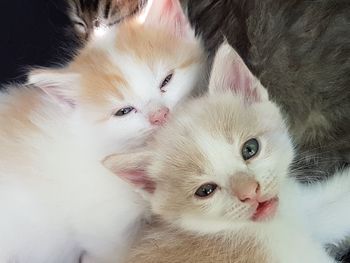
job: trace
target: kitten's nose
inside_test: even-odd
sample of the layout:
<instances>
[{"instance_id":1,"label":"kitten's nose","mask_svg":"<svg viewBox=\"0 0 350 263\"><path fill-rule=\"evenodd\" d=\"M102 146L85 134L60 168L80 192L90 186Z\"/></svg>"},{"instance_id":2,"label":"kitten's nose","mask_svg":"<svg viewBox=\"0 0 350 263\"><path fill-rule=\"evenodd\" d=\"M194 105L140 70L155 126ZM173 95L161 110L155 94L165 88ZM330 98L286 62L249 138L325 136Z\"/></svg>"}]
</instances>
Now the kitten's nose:
<instances>
[{"instance_id":1,"label":"kitten's nose","mask_svg":"<svg viewBox=\"0 0 350 263\"><path fill-rule=\"evenodd\" d=\"M152 125L161 125L165 123L168 116L169 110L170 109L166 107L162 107L153 112L149 115L149 120Z\"/></svg>"},{"instance_id":2,"label":"kitten's nose","mask_svg":"<svg viewBox=\"0 0 350 263\"><path fill-rule=\"evenodd\" d=\"M258 182L251 176L245 173L238 173L233 176L233 177L231 181L231 186L233 193L240 201L245 202L258 199L257 198L260 193L260 186Z\"/></svg>"}]
</instances>

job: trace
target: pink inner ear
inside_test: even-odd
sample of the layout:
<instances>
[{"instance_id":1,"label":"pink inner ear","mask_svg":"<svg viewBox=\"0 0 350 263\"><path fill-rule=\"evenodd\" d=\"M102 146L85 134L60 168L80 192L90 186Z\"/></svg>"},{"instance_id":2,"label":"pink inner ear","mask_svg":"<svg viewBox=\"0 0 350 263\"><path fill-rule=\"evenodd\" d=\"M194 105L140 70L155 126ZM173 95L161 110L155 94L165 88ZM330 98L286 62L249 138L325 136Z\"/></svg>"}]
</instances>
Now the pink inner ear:
<instances>
[{"instance_id":1,"label":"pink inner ear","mask_svg":"<svg viewBox=\"0 0 350 263\"><path fill-rule=\"evenodd\" d=\"M174 1L172 0L165 0L164 3L163 10L166 11L170 13L171 10L175 10L174 7L176 8L175 4L174 6ZM157 0L159 1L161 1L161 0ZM154 0L156 1L158 1L156 0Z\"/></svg>"},{"instance_id":2,"label":"pink inner ear","mask_svg":"<svg viewBox=\"0 0 350 263\"><path fill-rule=\"evenodd\" d=\"M154 26L161 26L167 28L168 32L176 35L183 36L191 35L191 29L184 13L178 0L153 0L150 10L146 18L145 22Z\"/></svg>"},{"instance_id":3,"label":"pink inner ear","mask_svg":"<svg viewBox=\"0 0 350 263\"><path fill-rule=\"evenodd\" d=\"M155 190L155 183L147 176L145 171L143 170L135 170L131 171L124 171L119 173L118 175L122 178L126 180L131 183L138 188L140 188L150 193L153 193Z\"/></svg>"},{"instance_id":4,"label":"pink inner ear","mask_svg":"<svg viewBox=\"0 0 350 263\"><path fill-rule=\"evenodd\" d=\"M231 89L234 93L243 95L246 101L249 102L256 102L261 101L260 95L259 95L255 86L254 87L255 78L250 72L248 68L244 65L240 65L244 61L238 61L232 65L230 74L227 74L225 83L224 84Z\"/></svg>"},{"instance_id":5,"label":"pink inner ear","mask_svg":"<svg viewBox=\"0 0 350 263\"><path fill-rule=\"evenodd\" d=\"M39 86L47 95L54 99L61 104L69 106L71 108L75 108L76 104L76 102L74 99L67 96L62 92L60 88L53 85L46 85L44 86Z\"/></svg>"}]
</instances>

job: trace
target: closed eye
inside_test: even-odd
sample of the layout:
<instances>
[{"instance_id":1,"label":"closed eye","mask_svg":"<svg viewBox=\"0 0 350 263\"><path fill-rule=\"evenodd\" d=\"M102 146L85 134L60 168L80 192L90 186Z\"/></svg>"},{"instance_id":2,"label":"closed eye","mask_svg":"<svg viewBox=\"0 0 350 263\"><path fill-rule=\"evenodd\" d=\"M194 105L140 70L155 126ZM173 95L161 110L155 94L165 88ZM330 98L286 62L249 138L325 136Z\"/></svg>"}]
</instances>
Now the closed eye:
<instances>
[{"instance_id":1,"label":"closed eye","mask_svg":"<svg viewBox=\"0 0 350 263\"><path fill-rule=\"evenodd\" d=\"M87 34L87 27L85 23L81 21L74 21L74 25L77 30L81 33Z\"/></svg>"},{"instance_id":2,"label":"closed eye","mask_svg":"<svg viewBox=\"0 0 350 263\"><path fill-rule=\"evenodd\" d=\"M169 74L168 74L162 82L160 86L161 93L162 91L163 93L166 92L165 88L170 82L173 77L174 73L173 72Z\"/></svg>"}]
</instances>

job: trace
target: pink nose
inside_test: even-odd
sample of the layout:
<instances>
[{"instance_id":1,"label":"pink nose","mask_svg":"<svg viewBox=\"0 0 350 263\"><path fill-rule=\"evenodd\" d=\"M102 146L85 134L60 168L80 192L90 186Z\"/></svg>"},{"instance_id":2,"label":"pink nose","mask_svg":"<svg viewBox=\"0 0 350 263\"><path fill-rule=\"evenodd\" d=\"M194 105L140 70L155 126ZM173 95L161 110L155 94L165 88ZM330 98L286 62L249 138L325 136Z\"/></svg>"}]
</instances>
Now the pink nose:
<instances>
[{"instance_id":1,"label":"pink nose","mask_svg":"<svg viewBox=\"0 0 350 263\"><path fill-rule=\"evenodd\" d=\"M233 193L239 200L243 202L247 202L253 200L257 200L260 193L260 186L258 182L252 177L247 174L243 173L239 173L235 175L234 176L231 181L231 186Z\"/></svg>"},{"instance_id":2,"label":"pink nose","mask_svg":"<svg viewBox=\"0 0 350 263\"><path fill-rule=\"evenodd\" d=\"M162 107L153 112L149 115L149 120L152 125L161 125L165 123L168 116L169 110L167 107Z\"/></svg>"}]
</instances>

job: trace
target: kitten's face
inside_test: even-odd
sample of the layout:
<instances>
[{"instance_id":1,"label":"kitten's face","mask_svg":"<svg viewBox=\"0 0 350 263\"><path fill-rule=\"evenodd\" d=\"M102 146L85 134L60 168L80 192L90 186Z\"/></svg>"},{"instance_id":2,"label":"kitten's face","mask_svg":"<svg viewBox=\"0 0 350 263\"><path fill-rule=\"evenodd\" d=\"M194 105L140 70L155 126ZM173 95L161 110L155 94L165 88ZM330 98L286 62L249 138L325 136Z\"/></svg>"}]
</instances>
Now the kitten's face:
<instances>
[{"instance_id":1,"label":"kitten's face","mask_svg":"<svg viewBox=\"0 0 350 263\"><path fill-rule=\"evenodd\" d=\"M155 25L155 21L162 20L165 7L157 7L161 10L150 11L153 21L140 24L134 18L115 28L111 28L103 37L91 40L65 71L67 77L67 73L75 75L76 90L73 99L85 122L91 124L88 128L100 141L105 155L142 144L149 135L166 122L174 107L191 92L199 75L202 63L202 50L199 43L193 36L179 34L175 20L165 27ZM174 4L175 0L164 0L165 4L173 3L173 6L166 6L166 16L170 12L183 12ZM193 31L184 23L184 30L188 33Z\"/></svg>"},{"instance_id":2,"label":"kitten's face","mask_svg":"<svg viewBox=\"0 0 350 263\"><path fill-rule=\"evenodd\" d=\"M207 231L216 230L234 223L246 223L266 220L273 215L272 209L277 209L277 203L266 204L262 202L269 200L275 201L279 194L279 185L285 177L293 155L292 147L285 127L278 110L275 105L267 101L253 104L245 104L236 96L229 92L218 96L205 98L191 104L178 116L176 123L172 123L163 131L159 135L157 142L156 153L150 168L150 173L156 185L155 191L151 199L153 210L171 222L176 222L189 229L199 229ZM270 207L262 208L263 204Z\"/></svg>"},{"instance_id":3,"label":"kitten's face","mask_svg":"<svg viewBox=\"0 0 350 263\"><path fill-rule=\"evenodd\" d=\"M110 145L137 144L144 141L147 136L167 121L169 115L177 104L189 95L200 73L201 63L201 49L197 43L187 42L160 31L154 31L149 28L135 24L125 24L120 27L112 47L95 47L82 53L77 59L72 66L81 76L81 85L80 104L88 114L86 118L93 117L95 121L99 121L96 133L104 139L108 148Z\"/></svg>"}]
</instances>

